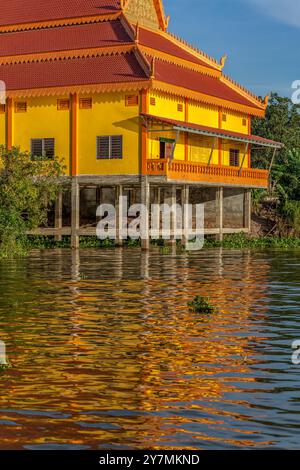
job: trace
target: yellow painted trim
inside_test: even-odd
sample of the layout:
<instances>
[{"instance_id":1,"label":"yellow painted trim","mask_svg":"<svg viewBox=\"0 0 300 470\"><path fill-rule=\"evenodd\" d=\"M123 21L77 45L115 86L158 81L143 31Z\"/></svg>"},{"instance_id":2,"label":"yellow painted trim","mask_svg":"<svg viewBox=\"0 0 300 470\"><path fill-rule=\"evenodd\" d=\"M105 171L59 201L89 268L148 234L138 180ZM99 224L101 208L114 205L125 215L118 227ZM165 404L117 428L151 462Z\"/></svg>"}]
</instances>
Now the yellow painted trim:
<instances>
[{"instance_id":1,"label":"yellow painted trim","mask_svg":"<svg viewBox=\"0 0 300 470\"><path fill-rule=\"evenodd\" d=\"M19 90L12 91L7 89L7 97L15 97L22 98L27 97L50 96L60 96L72 93L90 94L99 92L102 93L114 91L118 92L148 89L151 85L151 81L147 80L143 80L145 81L131 82L114 83L100 84L95 84L74 86L70 86L47 88L42 88Z\"/></svg>"},{"instance_id":2,"label":"yellow painted trim","mask_svg":"<svg viewBox=\"0 0 300 470\"><path fill-rule=\"evenodd\" d=\"M205 62L210 66L220 71L222 70L221 64L211 57L209 57L206 53L195 48L190 45L186 42L180 38L166 31L162 31L160 30L154 31L150 28L143 25L143 29L153 32L161 36L179 47L183 50L194 56L196 58L201 60Z\"/></svg>"},{"instance_id":3,"label":"yellow painted trim","mask_svg":"<svg viewBox=\"0 0 300 470\"><path fill-rule=\"evenodd\" d=\"M139 47L142 52L153 57L165 60L166 61L189 69L203 74L208 75L219 78L221 75L221 71L203 66L199 64L194 63L163 52L156 49L150 48L139 43ZM198 59L201 60L203 59Z\"/></svg>"},{"instance_id":4,"label":"yellow painted trim","mask_svg":"<svg viewBox=\"0 0 300 470\"><path fill-rule=\"evenodd\" d=\"M265 109L261 109L252 107L229 101L208 95L197 92L181 87L179 87L155 80L152 80L152 89L158 91L167 93L173 95L182 97L186 97L199 102L216 106L221 106L225 108L237 111L259 117L265 117Z\"/></svg>"},{"instance_id":5,"label":"yellow painted trim","mask_svg":"<svg viewBox=\"0 0 300 470\"><path fill-rule=\"evenodd\" d=\"M69 59L84 58L92 56L96 56L115 55L124 54L132 51L136 48L134 44L128 43L121 46L115 46L99 47L87 49L67 50L51 52L46 52L20 55L16 56L10 56L0 57L0 65L7 64L15 64L22 63L39 62L47 60L60 59Z\"/></svg>"},{"instance_id":6,"label":"yellow painted trim","mask_svg":"<svg viewBox=\"0 0 300 470\"><path fill-rule=\"evenodd\" d=\"M228 77L222 75L220 79L220 81L228 86L232 89L237 92L242 96L253 102L254 105L260 107L265 110L266 108L266 104L259 100L259 98L257 97L249 91L247 90L237 83L233 81Z\"/></svg>"},{"instance_id":7,"label":"yellow painted trim","mask_svg":"<svg viewBox=\"0 0 300 470\"><path fill-rule=\"evenodd\" d=\"M32 23L27 23L12 25L6 25L0 27L0 33L10 32L17 31L24 31L38 29L43 29L61 26L75 25L78 24L94 23L113 20L118 18L122 14L121 10L117 12L107 15L102 15L82 17L77 17L73 18L56 20L36 22Z\"/></svg>"}]
</instances>

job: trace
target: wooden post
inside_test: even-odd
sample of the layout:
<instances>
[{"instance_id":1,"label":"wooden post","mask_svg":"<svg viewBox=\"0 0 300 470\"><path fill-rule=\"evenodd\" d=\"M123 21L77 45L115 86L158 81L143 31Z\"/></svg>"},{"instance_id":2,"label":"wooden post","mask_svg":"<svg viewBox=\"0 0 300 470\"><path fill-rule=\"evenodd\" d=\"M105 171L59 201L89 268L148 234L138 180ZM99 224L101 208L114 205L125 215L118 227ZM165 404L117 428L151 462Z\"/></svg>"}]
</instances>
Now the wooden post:
<instances>
[{"instance_id":1,"label":"wooden post","mask_svg":"<svg viewBox=\"0 0 300 470\"><path fill-rule=\"evenodd\" d=\"M80 217L80 187L78 181L76 177L72 178L71 201L71 249L79 249L79 239Z\"/></svg>"},{"instance_id":2,"label":"wooden post","mask_svg":"<svg viewBox=\"0 0 300 470\"><path fill-rule=\"evenodd\" d=\"M249 233L251 230L252 209L251 193L251 189L246 189L244 195L244 229L245 227Z\"/></svg>"},{"instance_id":3,"label":"wooden post","mask_svg":"<svg viewBox=\"0 0 300 470\"><path fill-rule=\"evenodd\" d=\"M186 247L189 241L189 214L188 210L189 198L189 187L188 185L184 185L182 189L181 196L182 201L183 221L183 228L182 245Z\"/></svg>"},{"instance_id":4,"label":"wooden post","mask_svg":"<svg viewBox=\"0 0 300 470\"><path fill-rule=\"evenodd\" d=\"M122 227L123 205L123 199L122 201L123 193L123 187L122 185L118 185L115 189L115 199L116 221L116 246L122 246L123 244L122 233Z\"/></svg>"},{"instance_id":5,"label":"wooden post","mask_svg":"<svg viewBox=\"0 0 300 470\"><path fill-rule=\"evenodd\" d=\"M217 189L216 193L217 207L218 219L218 223L219 235L218 233L217 238L219 241L223 241L223 225L224 211L223 202L224 192L223 187L221 187Z\"/></svg>"},{"instance_id":6,"label":"wooden post","mask_svg":"<svg viewBox=\"0 0 300 470\"><path fill-rule=\"evenodd\" d=\"M143 221L143 227L141 227L142 234L141 235L141 246L142 250L146 251L150 249L150 244L149 221L150 199L150 186L148 178L148 176L144 176L142 179L141 188L141 204L145 207L146 211L146 216Z\"/></svg>"},{"instance_id":7,"label":"wooden post","mask_svg":"<svg viewBox=\"0 0 300 470\"><path fill-rule=\"evenodd\" d=\"M154 202L155 206L157 206L155 214L153 210L152 214L155 218L155 220L152 220L153 227L151 228L155 228L155 234L154 238L158 239L160 238L161 220L160 204L161 198L161 190L160 186L155 188L154 197Z\"/></svg>"},{"instance_id":8,"label":"wooden post","mask_svg":"<svg viewBox=\"0 0 300 470\"><path fill-rule=\"evenodd\" d=\"M61 231L63 225L62 224L62 191L58 191L60 192L58 193L55 205L55 228L58 232L56 236L55 237L55 241L59 242L62 240L62 236Z\"/></svg>"}]
</instances>

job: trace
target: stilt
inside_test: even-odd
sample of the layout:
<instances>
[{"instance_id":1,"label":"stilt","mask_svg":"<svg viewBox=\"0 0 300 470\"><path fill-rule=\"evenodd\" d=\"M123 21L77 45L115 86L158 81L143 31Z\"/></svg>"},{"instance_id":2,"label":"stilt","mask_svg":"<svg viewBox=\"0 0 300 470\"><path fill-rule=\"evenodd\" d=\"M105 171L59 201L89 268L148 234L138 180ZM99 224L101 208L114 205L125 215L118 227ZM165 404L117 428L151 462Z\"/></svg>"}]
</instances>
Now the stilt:
<instances>
[{"instance_id":1,"label":"stilt","mask_svg":"<svg viewBox=\"0 0 300 470\"><path fill-rule=\"evenodd\" d=\"M176 245L176 239L177 219L177 211L176 207L177 203L176 190L177 190L176 185L172 185L171 192L171 198L170 202L172 210L171 213L171 225L170 244L172 245Z\"/></svg>"},{"instance_id":2,"label":"stilt","mask_svg":"<svg viewBox=\"0 0 300 470\"><path fill-rule=\"evenodd\" d=\"M185 248L186 247L189 241L189 213L188 209L189 201L189 187L188 185L184 185L181 192L182 205L183 217L183 229L182 244Z\"/></svg>"},{"instance_id":3,"label":"stilt","mask_svg":"<svg viewBox=\"0 0 300 470\"><path fill-rule=\"evenodd\" d=\"M252 210L252 198L251 189L246 189L244 195L244 228L246 228L248 232L251 232L251 228Z\"/></svg>"},{"instance_id":4,"label":"stilt","mask_svg":"<svg viewBox=\"0 0 300 470\"><path fill-rule=\"evenodd\" d=\"M152 225L152 231L154 228L153 235L153 239L157 239L157 241L160 237L161 231L160 232L161 226L161 214L160 210L161 194L161 188L159 187L155 187L154 190L154 198L155 212L154 209L151 215L154 219L151 219Z\"/></svg>"},{"instance_id":5,"label":"stilt","mask_svg":"<svg viewBox=\"0 0 300 470\"><path fill-rule=\"evenodd\" d=\"M115 190L115 198L116 220L116 235L117 233L116 240L116 246L123 246L122 229L123 205L123 187L122 185L118 185Z\"/></svg>"},{"instance_id":6,"label":"stilt","mask_svg":"<svg viewBox=\"0 0 300 470\"><path fill-rule=\"evenodd\" d=\"M141 231L141 246L142 250L146 251L150 249L150 243L149 222L150 200L150 186L148 176L144 176L142 180L141 187L141 202L145 209L145 216L143 217Z\"/></svg>"},{"instance_id":7,"label":"stilt","mask_svg":"<svg viewBox=\"0 0 300 470\"><path fill-rule=\"evenodd\" d=\"M79 249L79 239L80 217L80 187L78 181L76 177L72 178L71 201L72 202L71 209L71 245L72 249Z\"/></svg>"},{"instance_id":8,"label":"stilt","mask_svg":"<svg viewBox=\"0 0 300 470\"><path fill-rule=\"evenodd\" d=\"M217 236L217 240L222 241L223 241L223 219L224 215L223 200L224 192L223 187L221 187L217 189L216 195L217 203L218 223L219 233Z\"/></svg>"},{"instance_id":9,"label":"stilt","mask_svg":"<svg viewBox=\"0 0 300 470\"><path fill-rule=\"evenodd\" d=\"M62 191L58 191L60 192L58 193L55 205L55 228L58 232L59 233L55 236L55 240L56 242L60 242L62 239L61 231L62 227Z\"/></svg>"}]
</instances>

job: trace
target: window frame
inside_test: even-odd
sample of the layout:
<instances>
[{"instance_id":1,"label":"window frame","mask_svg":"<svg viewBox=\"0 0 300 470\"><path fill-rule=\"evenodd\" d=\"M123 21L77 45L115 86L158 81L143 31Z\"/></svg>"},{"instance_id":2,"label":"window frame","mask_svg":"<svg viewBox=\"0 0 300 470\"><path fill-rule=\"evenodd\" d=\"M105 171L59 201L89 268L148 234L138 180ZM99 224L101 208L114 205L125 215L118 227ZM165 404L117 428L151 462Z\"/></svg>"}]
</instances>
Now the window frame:
<instances>
[{"instance_id":1,"label":"window frame","mask_svg":"<svg viewBox=\"0 0 300 470\"><path fill-rule=\"evenodd\" d=\"M240 151L241 150L232 148L230 149L229 150L229 166L234 167L239 167L240 165ZM235 163L233 165L232 163L232 159L234 159Z\"/></svg>"},{"instance_id":2,"label":"window frame","mask_svg":"<svg viewBox=\"0 0 300 470\"><path fill-rule=\"evenodd\" d=\"M31 152L30 152L34 159L35 158L44 158L42 159L49 160L54 159L55 155L55 138L32 138L31 141ZM35 155L35 153L33 151L33 146L34 142L39 142L37 141L41 141L42 151L42 155ZM46 142L49 141L53 141L53 155L49 156L47 156L46 151Z\"/></svg>"},{"instance_id":3,"label":"window frame","mask_svg":"<svg viewBox=\"0 0 300 470\"><path fill-rule=\"evenodd\" d=\"M105 135L97 136L96 139L96 159L99 160L121 160L124 158L123 151L123 135L119 134L117 135ZM119 138L120 140L121 155L119 156L112 155L113 141L114 138ZM102 155L101 157L100 146L101 146L100 139L108 139L108 155L104 157Z\"/></svg>"}]
</instances>

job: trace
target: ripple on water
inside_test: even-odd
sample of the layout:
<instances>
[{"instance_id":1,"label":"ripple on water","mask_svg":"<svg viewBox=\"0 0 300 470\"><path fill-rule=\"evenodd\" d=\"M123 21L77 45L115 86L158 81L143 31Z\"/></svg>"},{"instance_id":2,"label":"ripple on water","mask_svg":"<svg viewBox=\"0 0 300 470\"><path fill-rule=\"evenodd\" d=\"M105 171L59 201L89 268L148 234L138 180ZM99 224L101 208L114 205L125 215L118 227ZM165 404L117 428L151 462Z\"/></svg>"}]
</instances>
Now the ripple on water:
<instances>
[{"instance_id":1,"label":"ripple on water","mask_svg":"<svg viewBox=\"0 0 300 470\"><path fill-rule=\"evenodd\" d=\"M164 255L157 251L142 253L138 250L118 250L50 251L34 251L28 259L0 262L0 340L5 341L12 368L0 371L0 449L52 449L217 448L296 448L300 438L300 407L299 367L291 364L292 342L299 338L300 256L297 252L263 252L212 250L197 253ZM218 311L210 316L202 316L189 311L186 304L197 294L210 296Z\"/></svg>"}]
</instances>

